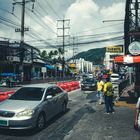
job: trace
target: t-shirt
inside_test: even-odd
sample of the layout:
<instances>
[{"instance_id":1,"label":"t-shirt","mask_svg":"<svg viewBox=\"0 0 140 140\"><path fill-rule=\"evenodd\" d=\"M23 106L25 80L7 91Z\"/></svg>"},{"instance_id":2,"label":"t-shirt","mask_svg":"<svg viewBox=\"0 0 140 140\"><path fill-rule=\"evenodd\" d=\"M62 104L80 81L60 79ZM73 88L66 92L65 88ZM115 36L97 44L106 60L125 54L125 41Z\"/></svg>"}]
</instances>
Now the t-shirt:
<instances>
[{"instance_id":1,"label":"t-shirt","mask_svg":"<svg viewBox=\"0 0 140 140\"><path fill-rule=\"evenodd\" d=\"M97 89L98 91L102 91L104 83L103 81L99 81L98 83L97 81Z\"/></svg>"},{"instance_id":2,"label":"t-shirt","mask_svg":"<svg viewBox=\"0 0 140 140\"><path fill-rule=\"evenodd\" d=\"M106 82L104 85L104 91L105 95L109 96L113 95L113 90L112 83L110 82Z\"/></svg>"}]
</instances>

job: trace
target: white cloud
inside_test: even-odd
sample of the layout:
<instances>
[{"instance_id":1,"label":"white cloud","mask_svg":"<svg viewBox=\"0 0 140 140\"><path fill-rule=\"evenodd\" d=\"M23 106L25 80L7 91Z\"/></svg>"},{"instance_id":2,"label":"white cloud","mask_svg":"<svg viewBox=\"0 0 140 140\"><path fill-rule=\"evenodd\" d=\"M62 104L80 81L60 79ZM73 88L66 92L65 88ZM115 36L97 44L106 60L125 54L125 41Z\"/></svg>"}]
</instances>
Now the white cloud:
<instances>
[{"instance_id":1,"label":"white cloud","mask_svg":"<svg viewBox=\"0 0 140 140\"><path fill-rule=\"evenodd\" d=\"M70 26L71 36L75 35L79 36L84 35L99 34L104 32L108 32L117 31L123 30L123 24L115 26L111 26L107 28L103 28L101 27L106 26L112 24L119 24L119 22L111 23L104 23L101 21L105 20L120 19L124 19L125 3L120 0L106 0L106 3L104 7L101 0L100 1L94 0L53 0L48 0L51 5L52 5L54 10L62 17L62 13L64 12L65 14L64 19L70 19ZM35 35L42 35L46 40L54 43L56 35L51 32L58 32L55 25L58 18L51 8L47 7L46 8L47 4L45 1L47 0L42 0L38 1L48 12L47 14L43 9L39 8L37 3L35 3L35 12L40 11L40 14L41 12L40 18L34 17L36 16L28 11L27 10L27 14L25 16L26 20L24 21L27 23L27 27L29 27L29 32L27 33L31 33L31 31L32 27L35 31ZM8 30L10 27L7 29L3 28L3 30L1 30L0 35L3 36L11 38L20 39L20 33L16 33L15 34L14 29L10 30ZM96 44L92 44L84 46L79 46L80 50L80 51L90 49L94 47L104 47L103 45L109 44L107 43L98 43ZM38 20L38 22L45 22L46 24L46 30L39 24L34 20ZM92 38L93 40L107 38L108 36L106 35L98 38ZM31 38L25 35L25 39L28 40L33 40L33 38ZM15 14L17 15L17 7L15 10ZM47 24L52 30L52 31L51 30L47 28ZM47 40L48 38L52 38L52 40ZM81 41L81 38L78 38L78 41ZM112 1L114 2L113 5L112 3L111 5ZM44 17L41 16L43 13ZM21 7L18 9L21 10ZM20 25L20 21L19 19L19 23ZM37 39L40 40L40 38ZM31 14L32 16L29 15ZM84 41L87 39L83 40Z\"/></svg>"},{"instance_id":2,"label":"white cloud","mask_svg":"<svg viewBox=\"0 0 140 140\"><path fill-rule=\"evenodd\" d=\"M94 1L90 0L77 0L76 2L71 5L68 9L66 13L66 18L69 18L71 23L71 31L72 35L73 33L85 30L85 28L87 29L93 27L95 22L94 19L94 17L98 18L100 17L97 17L96 13L98 13L99 7Z\"/></svg>"},{"instance_id":3,"label":"white cloud","mask_svg":"<svg viewBox=\"0 0 140 140\"><path fill-rule=\"evenodd\" d=\"M106 18L107 20L112 19L110 20L115 19L124 19L124 13L125 7L125 3L119 2L121 3L113 3L112 6L108 7L103 7L100 12L104 21Z\"/></svg>"},{"instance_id":4,"label":"white cloud","mask_svg":"<svg viewBox=\"0 0 140 140\"><path fill-rule=\"evenodd\" d=\"M123 21L121 22L111 22L105 23L101 22L104 20L123 19L124 19L125 7L125 3L123 2L119 2L115 1L112 5L102 7L95 2L95 0L76 0L76 2L72 4L71 4L66 13L65 17L66 19L70 19L70 24L71 22L70 28L71 32L71 36L75 35L79 36L83 35L87 36L88 35L94 35L104 33L114 32L123 31ZM89 44L81 46L78 47L80 48L79 51L81 51L91 49L99 47L104 47L110 45L123 44L123 41L113 41L109 40L111 41L93 44ZM103 36L95 36L97 37L90 39L93 40L99 40L111 37L113 37L116 35L105 35ZM83 40L79 37L78 39L79 43L81 41L87 41L85 40L87 39ZM112 26L110 25L115 24L117 25ZM107 26L103 28L102 29L103 26Z\"/></svg>"}]
</instances>

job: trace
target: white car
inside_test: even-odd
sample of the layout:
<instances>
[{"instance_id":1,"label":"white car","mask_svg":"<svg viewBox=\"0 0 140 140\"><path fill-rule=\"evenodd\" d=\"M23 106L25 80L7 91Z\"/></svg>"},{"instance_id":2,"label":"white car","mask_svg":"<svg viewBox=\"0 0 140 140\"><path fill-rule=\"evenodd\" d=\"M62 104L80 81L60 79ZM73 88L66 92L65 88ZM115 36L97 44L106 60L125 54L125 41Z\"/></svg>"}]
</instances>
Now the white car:
<instances>
[{"instance_id":1,"label":"white car","mask_svg":"<svg viewBox=\"0 0 140 140\"><path fill-rule=\"evenodd\" d=\"M119 74L115 73L112 73L110 77L111 82L118 82L119 80Z\"/></svg>"}]
</instances>

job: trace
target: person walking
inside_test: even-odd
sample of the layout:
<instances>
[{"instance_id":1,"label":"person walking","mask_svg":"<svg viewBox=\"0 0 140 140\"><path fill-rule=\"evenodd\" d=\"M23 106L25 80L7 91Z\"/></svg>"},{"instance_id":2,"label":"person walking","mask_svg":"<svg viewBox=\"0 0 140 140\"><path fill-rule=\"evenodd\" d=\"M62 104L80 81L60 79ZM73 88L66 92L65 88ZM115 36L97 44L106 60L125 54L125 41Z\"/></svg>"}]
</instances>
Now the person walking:
<instances>
[{"instance_id":1,"label":"person walking","mask_svg":"<svg viewBox=\"0 0 140 140\"><path fill-rule=\"evenodd\" d=\"M98 77L97 88L97 96L99 99L99 104L102 104L103 102L103 93L104 83L101 78L102 77Z\"/></svg>"},{"instance_id":2,"label":"person walking","mask_svg":"<svg viewBox=\"0 0 140 140\"><path fill-rule=\"evenodd\" d=\"M114 107L113 100L113 87L111 81L110 83L110 79L109 76L106 80L105 84L104 85L104 92L105 106L106 111L105 114L108 114L113 113L114 115L114 110L113 105Z\"/></svg>"}]
</instances>

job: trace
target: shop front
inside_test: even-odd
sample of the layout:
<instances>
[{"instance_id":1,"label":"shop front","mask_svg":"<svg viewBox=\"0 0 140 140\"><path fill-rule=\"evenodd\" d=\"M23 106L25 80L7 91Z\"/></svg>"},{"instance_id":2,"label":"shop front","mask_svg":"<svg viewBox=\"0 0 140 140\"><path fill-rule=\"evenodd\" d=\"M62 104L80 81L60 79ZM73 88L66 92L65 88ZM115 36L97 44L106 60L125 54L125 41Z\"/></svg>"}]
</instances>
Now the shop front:
<instances>
[{"instance_id":1,"label":"shop front","mask_svg":"<svg viewBox=\"0 0 140 140\"><path fill-rule=\"evenodd\" d=\"M139 98L140 94L140 43L136 41L134 42L133 42L129 45L128 50L129 50L129 54L127 55L119 56L115 57L114 61L118 66L123 65L123 66L127 66L127 70L129 78L129 84L132 84L132 82L134 83L134 87L135 93Z\"/></svg>"}]
</instances>

